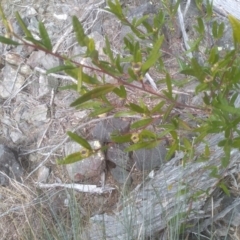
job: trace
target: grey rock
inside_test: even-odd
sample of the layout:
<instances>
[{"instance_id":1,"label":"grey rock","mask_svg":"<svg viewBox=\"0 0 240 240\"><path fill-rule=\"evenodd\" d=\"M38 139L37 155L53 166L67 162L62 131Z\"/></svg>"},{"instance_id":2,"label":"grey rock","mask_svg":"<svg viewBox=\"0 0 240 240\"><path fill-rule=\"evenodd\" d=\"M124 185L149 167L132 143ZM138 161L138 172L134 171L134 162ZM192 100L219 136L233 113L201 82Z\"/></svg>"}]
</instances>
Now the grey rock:
<instances>
[{"instance_id":1,"label":"grey rock","mask_svg":"<svg viewBox=\"0 0 240 240\"><path fill-rule=\"evenodd\" d=\"M115 145L111 145L107 150L106 155L106 159L109 161L114 163L115 167L110 168L110 171L113 177L118 183L122 184L126 183L127 184L131 184L132 180L131 176L129 176L129 171L131 168L132 167L131 160L128 153L124 151L124 148L127 147L123 144L113 144Z\"/></svg>"},{"instance_id":2,"label":"grey rock","mask_svg":"<svg viewBox=\"0 0 240 240\"><path fill-rule=\"evenodd\" d=\"M136 163L137 168L140 170L154 170L152 169L161 167L165 160L166 152L167 152L165 147L162 145L160 145L156 147L151 149L140 149L136 151L133 152L133 158Z\"/></svg>"},{"instance_id":3,"label":"grey rock","mask_svg":"<svg viewBox=\"0 0 240 240\"><path fill-rule=\"evenodd\" d=\"M45 166L41 166L38 171L38 177L37 182L42 183L46 183L50 173L50 168L49 168Z\"/></svg>"},{"instance_id":4,"label":"grey rock","mask_svg":"<svg viewBox=\"0 0 240 240\"><path fill-rule=\"evenodd\" d=\"M8 147L4 145L0 144L0 185L4 185L5 186L9 184L9 180L8 177L12 178L18 181L21 181L21 178L23 174L23 169L18 160L18 156L17 152Z\"/></svg>"},{"instance_id":5,"label":"grey rock","mask_svg":"<svg viewBox=\"0 0 240 240\"><path fill-rule=\"evenodd\" d=\"M132 182L132 178L133 177L129 176L130 172L126 170L125 169L118 166L114 167L116 168L111 168L110 171L113 177L118 183L123 184L130 185Z\"/></svg>"},{"instance_id":6,"label":"grey rock","mask_svg":"<svg viewBox=\"0 0 240 240\"><path fill-rule=\"evenodd\" d=\"M0 89L0 97L6 99L11 96L13 95L21 88L25 81L25 78L20 74L18 73L17 75L17 70L12 67L8 64L7 63L3 69L3 81L1 82Z\"/></svg>"},{"instance_id":7,"label":"grey rock","mask_svg":"<svg viewBox=\"0 0 240 240\"><path fill-rule=\"evenodd\" d=\"M26 136L24 134L19 131L11 131L9 134L10 137L13 143L18 144L22 143L26 140Z\"/></svg>"},{"instance_id":8,"label":"grey rock","mask_svg":"<svg viewBox=\"0 0 240 240\"><path fill-rule=\"evenodd\" d=\"M67 164L66 167L69 176L72 181L76 182L93 177L99 177L99 178L105 167L105 159L104 155L101 151L97 151L97 153L85 159L71 164ZM78 144L74 142L69 142L65 144L65 152L66 156L73 153L78 152L83 148ZM91 144L92 149L98 149L102 146L101 145L99 141L90 141L90 146Z\"/></svg>"},{"instance_id":9,"label":"grey rock","mask_svg":"<svg viewBox=\"0 0 240 240\"><path fill-rule=\"evenodd\" d=\"M129 121L126 121L118 118L114 118L112 119L104 120L98 123L94 128L92 132L92 135L94 139L98 139L99 141L103 143L106 142L110 142L111 140L110 136L111 136L112 133L124 133L128 132L130 125Z\"/></svg>"},{"instance_id":10,"label":"grey rock","mask_svg":"<svg viewBox=\"0 0 240 240\"><path fill-rule=\"evenodd\" d=\"M27 62L27 64L33 68L38 67L36 66L41 66L45 68L45 69L49 69L54 67L59 66L60 62L60 60L55 57L52 56L45 53L41 51L34 51L28 59Z\"/></svg>"},{"instance_id":11,"label":"grey rock","mask_svg":"<svg viewBox=\"0 0 240 240\"><path fill-rule=\"evenodd\" d=\"M46 104L42 104L37 106L30 108L32 109L26 109L26 111L24 111L21 118L35 125L39 125L39 122L47 122L49 118L48 115L48 108Z\"/></svg>"},{"instance_id":12,"label":"grey rock","mask_svg":"<svg viewBox=\"0 0 240 240\"><path fill-rule=\"evenodd\" d=\"M109 147L108 148L106 154L106 159L114 163L118 166L122 168L126 168L128 169L132 167L130 163L129 153L124 151L124 150L127 146L124 144L114 144Z\"/></svg>"}]
</instances>

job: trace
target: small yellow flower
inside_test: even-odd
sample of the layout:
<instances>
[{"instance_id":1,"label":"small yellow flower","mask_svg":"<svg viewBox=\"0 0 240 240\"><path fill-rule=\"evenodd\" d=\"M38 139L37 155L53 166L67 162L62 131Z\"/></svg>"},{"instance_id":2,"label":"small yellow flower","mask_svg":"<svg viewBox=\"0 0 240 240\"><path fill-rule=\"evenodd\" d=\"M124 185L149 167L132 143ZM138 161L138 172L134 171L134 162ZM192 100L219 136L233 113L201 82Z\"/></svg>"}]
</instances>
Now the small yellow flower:
<instances>
[{"instance_id":1,"label":"small yellow flower","mask_svg":"<svg viewBox=\"0 0 240 240\"><path fill-rule=\"evenodd\" d=\"M80 153L83 158L85 158L89 157L90 153L91 152L87 149L84 148L80 150Z\"/></svg>"},{"instance_id":2,"label":"small yellow flower","mask_svg":"<svg viewBox=\"0 0 240 240\"><path fill-rule=\"evenodd\" d=\"M213 81L213 77L209 76L208 76L204 79L204 83L207 83Z\"/></svg>"},{"instance_id":3,"label":"small yellow flower","mask_svg":"<svg viewBox=\"0 0 240 240\"><path fill-rule=\"evenodd\" d=\"M135 143L137 143L139 140L139 134L137 133L133 133L131 137L131 140Z\"/></svg>"},{"instance_id":4,"label":"small yellow flower","mask_svg":"<svg viewBox=\"0 0 240 240\"><path fill-rule=\"evenodd\" d=\"M132 63L132 69L135 74L139 74L141 70L142 64L141 62L136 62L138 63Z\"/></svg>"}]
</instances>

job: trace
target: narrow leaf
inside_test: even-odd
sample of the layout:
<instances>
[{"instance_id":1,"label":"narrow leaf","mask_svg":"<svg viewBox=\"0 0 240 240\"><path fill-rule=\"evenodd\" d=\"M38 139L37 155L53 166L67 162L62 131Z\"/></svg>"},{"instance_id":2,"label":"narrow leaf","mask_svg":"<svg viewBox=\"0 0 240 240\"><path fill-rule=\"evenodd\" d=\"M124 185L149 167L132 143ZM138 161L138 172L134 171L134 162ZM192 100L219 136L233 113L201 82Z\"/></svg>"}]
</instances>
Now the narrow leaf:
<instances>
[{"instance_id":1,"label":"narrow leaf","mask_svg":"<svg viewBox=\"0 0 240 240\"><path fill-rule=\"evenodd\" d=\"M143 23L143 22L149 18L149 16L148 15L144 15L143 17L139 19L135 22L134 26L137 27Z\"/></svg>"},{"instance_id":2,"label":"narrow leaf","mask_svg":"<svg viewBox=\"0 0 240 240\"><path fill-rule=\"evenodd\" d=\"M63 65L55 67L54 67L50 69L49 68L46 72L47 74L54 73L67 70L72 69L77 69L77 67L68 65Z\"/></svg>"},{"instance_id":3,"label":"narrow leaf","mask_svg":"<svg viewBox=\"0 0 240 240\"><path fill-rule=\"evenodd\" d=\"M82 66L79 66L78 71L77 87L77 91L80 92L82 87L83 75L83 73Z\"/></svg>"},{"instance_id":4,"label":"narrow leaf","mask_svg":"<svg viewBox=\"0 0 240 240\"><path fill-rule=\"evenodd\" d=\"M76 16L73 16L72 20L73 26L74 31L75 31L77 42L78 40L79 45L83 47L84 45L85 47L88 42L88 37L85 35L84 30L81 24Z\"/></svg>"},{"instance_id":5,"label":"narrow leaf","mask_svg":"<svg viewBox=\"0 0 240 240\"><path fill-rule=\"evenodd\" d=\"M28 29L26 25L21 17L17 11L15 15L18 22L18 23L22 29L26 36L27 37L33 38L32 34Z\"/></svg>"},{"instance_id":6,"label":"narrow leaf","mask_svg":"<svg viewBox=\"0 0 240 240\"><path fill-rule=\"evenodd\" d=\"M116 88L116 86L108 84L109 85L105 85L94 89L88 92L82 96L80 97L71 104L70 106L73 107L83 103L89 100L93 100L92 99L100 97L102 95L104 95L110 92L115 88Z\"/></svg>"},{"instance_id":7,"label":"narrow leaf","mask_svg":"<svg viewBox=\"0 0 240 240\"><path fill-rule=\"evenodd\" d=\"M125 99L127 95L127 93L125 88L122 84L119 88L115 88L113 91L115 94L121 98Z\"/></svg>"},{"instance_id":8,"label":"narrow leaf","mask_svg":"<svg viewBox=\"0 0 240 240\"><path fill-rule=\"evenodd\" d=\"M34 39L36 38L30 37L25 37L25 39L40 47L44 49L46 49L46 48L42 42L42 41Z\"/></svg>"},{"instance_id":9,"label":"narrow leaf","mask_svg":"<svg viewBox=\"0 0 240 240\"><path fill-rule=\"evenodd\" d=\"M166 84L168 89L169 97L172 98L172 85L171 78L168 72L166 75Z\"/></svg>"},{"instance_id":10,"label":"narrow leaf","mask_svg":"<svg viewBox=\"0 0 240 240\"><path fill-rule=\"evenodd\" d=\"M89 143L84 139L78 135L69 131L67 133L70 138L74 141L81 145L83 147L91 151L92 151L92 149Z\"/></svg>"},{"instance_id":11,"label":"narrow leaf","mask_svg":"<svg viewBox=\"0 0 240 240\"><path fill-rule=\"evenodd\" d=\"M65 164L69 164L74 163L78 161L82 160L86 158L86 156L81 156L83 155L79 152L78 152L71 154L67 156L67 157L62 160L58 160L57 163L60 165Z\"/></svg>"},{"instance_id":12,"label":"narrow leaf","mask_svg":"<svg viewBox=\"0 0 240 240\"><path fill-rule=\"evenodd\" d=\"M230 197L230 193L226 185L224 184L226 183L221 182L219 185L219 186L224 192L228 197Z\"/></svg>"},{"instance_id":13,"label":"narrow leaf","mask_svg":"<svg viewBox=\"0 0 240 240\"><path fill-rule=\"evenodd\" d=\"M5 44L12 45L18 46L16 45L21 45L21 44L17 42L12 40L13 39L2 37L4 36L0 36L0 42L1 42Z\"/></svg>"},{"instance_id":14,"label":"narrow leaf","mask_svg":"<svg viewBox=\"0 0 240 240\"><path fill-rule=\"evenodd\" d=\"M143 108L138 105L137 105L133 103L129 103L131 104L127 105L130 109L138 113L144 113L145 111Z\"/></svg>"},{"instance_id":15,"label":"narrow leaf","mask_svg":"<svg viewBox=\"0 0 240 240\"><path fill-rule=\"evenodd\" d=\"M149 148L153 147L152 148L156 146L156 144L157 146L159 142L157 141L152 141L148 142L139 142L132 145L131 145L125 149L126 152L133 151L145 148Z\"/></svg>"},{"instance_id":16,"label":"narrow leaf","mask_svg":"<svg viewBox=\"0 0 240 240\"><path fill-rule=\"evenodd\" d=\"M136 112L134 111L122 111L117 113L113 116L117 118L118 117L130 117L136 115Z\"/></svg>"},{"instance_id":17,"label":"narrow leaf","mask_svg":"<svg viewBox=\"0 0 240 240\"><path fill-rule=\"evenodd\" d=\"M43 23L41 22L39 22L39 31L42 41L42 42L46 49L50 51L52 50L52 46L51 41L48 34L46 29Z\"/></svg>"},{"instance_id":18,"label":"narrow leaf","mask_svg":"<svg viewBox=\"0 0 240 240\"><path fill-rule=\"evenodd\" d=\"M156 139L157 138L156 134L148 130L144 129L144 131L143 129L139 135L141 138L146 139Z\"/></svg>"},{"instance_id":19,"label":"narrow leaf","mask_svg":"<svg viewBox=\"0 0 240 240\"><path fill-rule=\"evenodd\" d=\"M154 65L160 56L160 48L162 44L164 37L162 36L160 37L159 38L154 45L152 50L147 59L145 63L143 63L142 67L142 71L145 72L147 72L150 67Z\"/></svg>"},{"instance_id":20,"label":"narrow leaf","mask_svg":"<svg viewBox=\"0 0 240 240\"><path fill-rule=\"evenodd\" d=\"M114 64L114 59L113 54L111 49L109 40L107 36L105 38L105 46L104 50L103 48L105 55L106 53L109 58L112 64Z\"/></svg>"},{"instance_id":21,"label":"narrow leaf","mask_svg":"<svg viewBox=\"0 0 240 240\"><path fill-rule=\"evenodd\" d=\"M133 134L126 134L122 136L117 136L113 135L111 136L111 140L116 143L121 143L130 142L131 140L131 135Z\"/></svg>"},{"instance_id":22,"label":"narrow leaf","mask_svg":"<svg viewBox=\"0 0 240 240\"><path fill-rule=\"evenodd\" d=\"M161 102L154 106L154 107L151 111L152 114L157 112L160 113L161 112L161 108L165 105L165 101L161 101Z\"/></svg>"},{"instance_id":23,"label":"narrow leaf","mask_svg":"<svg viewBox=\"0 0 240 240\"><path fill-rule=\"evenodd\" d=\"M142 119L133 123L132 125L131 123L131 129L134 129L143 127L148 125L154 120L152 118L148 118L146 119Z\"/></svg>"},{"instance_id":24,"label":"narrow leaf","mask_svg":"<svg viewBox=\"0 0 240 240\"><path fill-rule=\"evenodd\" d=\"M240 30L239 32L240 26L240 21L233 16L232 15L228 15L228 18L231 24L233 33L233 38L235 45L240 43Z\"/></svg>"},{"instance_id":25,"label":"narrow leaf","mask_svg":"<svg viewBox=\"0 0 240 240\"><path fill-rule=\"evenodd\" d=\"M165 120L166 121L170 114L174 106L174 104L173 104L169 106L165 112L162 120L164 124Z\"/></svg>"},{"instance_id":26,"label":"narrow leaf","mask_svg":"<svg viewBox=\"0 0 240 240\"><path fill-rule=\"evenodd\" d=\"M109 107L104 107L97 109L90 114L89 113L89 117L94 117L102 114L107 113L114 109L114 107L112 106L107 106Z\"/></svg>"}]
</instances>

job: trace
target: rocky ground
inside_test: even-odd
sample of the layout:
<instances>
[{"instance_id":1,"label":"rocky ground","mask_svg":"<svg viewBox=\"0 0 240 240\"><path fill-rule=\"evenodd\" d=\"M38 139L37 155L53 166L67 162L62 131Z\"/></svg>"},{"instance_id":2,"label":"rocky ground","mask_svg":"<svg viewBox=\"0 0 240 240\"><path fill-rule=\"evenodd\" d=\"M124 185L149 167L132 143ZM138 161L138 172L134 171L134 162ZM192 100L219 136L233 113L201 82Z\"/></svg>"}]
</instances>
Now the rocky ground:
<instances>
[{"instance_id":1,"label":"rocky ground","mask_svg":"<svg viewBox=\"0 0 240 240\"><path fill-rule=\"evenodd\" d=\"M79 94L68 90L61 90L62 87L76 81L72 78L58 74L45 75L46 70L60 64L60 60L34 49L21 46L14 48L0 44L1 57L0 62L1 73L0 94L1 107L0 112L1 119L0 136L0 154L6 157L0 164L0 169L3 173L0 178L1 189L0 194L0 230L3 234L1 239L33 239L31 234L35 233L34 239L41 239L38 234L41 234L42 227L40 223L43 218L57 231L60 227L56 225L53 219L57 215L69 227L67 223L70 217L69 203L76 199L84 227L89 217L103 213L116 211L123 196L140 184L150 171L162 165L166 152L165 146L160 146L150 151L139 151L130 156L123 151L125 146L119 145L112 145L106 153L66 167L56 164L56 160L81 149L67 137L66 132L71 131L84 135L96 148L109 141L109 134L113 131L128 132L130 119L115 119L110 116L106 116L93 120L87 117L88 111L81 111L68 107ZM38 35L38 22L43 20L53 43L54 51L69 56L82 63L91 64L81 57L83 51L76 43L71 26L71 18L74 14L80 19L87 33L96 40L96 45L103 57L104 36L108 36L116 53L123 53L121 46L124 37L130 30L126 27L122 27L118 20L104 10L105 1L95 0L88 1L80 0L43 1L39 0L18 0L12 1L2 0L2 6L14 29L21 37L22 33L14 16L14 11L19 11L28 27L34 34ZM154 14L159 6L158 1L147 2L142 0L122 2L129 19L147 14ZM162 50L166 55L166 59L173 75L178 76L173 54L182 52L180 37L175 33L164 32L167 39ZM100 188L106 185L106 192L100 195L95 193L81 193L68 190L62 185L73 182L95 185ZM182 96L183 101L199 101L191 96L191 89ZM192 16L196 13L192 10L186 21L190 36ZM151 73L154 78L161 78L158 72L153 70ZM227 31L224 46L228 43L230 35ZM0 35L4 35L3 26L0 25ZM40 214L39 207L41 207L44 214ZM15 179L21 182L15 182L11 170L14 174ZM30 232L29 228L37 230ZM108 82L114 81L109 77Z\"/></svg>"}]
</instances>

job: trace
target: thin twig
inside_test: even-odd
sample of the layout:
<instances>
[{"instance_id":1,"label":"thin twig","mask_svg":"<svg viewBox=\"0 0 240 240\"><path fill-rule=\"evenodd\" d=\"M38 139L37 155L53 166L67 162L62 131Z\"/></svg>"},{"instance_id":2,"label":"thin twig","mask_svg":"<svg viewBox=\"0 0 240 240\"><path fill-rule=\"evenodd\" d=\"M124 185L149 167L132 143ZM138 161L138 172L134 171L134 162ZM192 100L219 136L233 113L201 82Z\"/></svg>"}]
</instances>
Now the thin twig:
<instances>
[{"instance_id":1,"label":"thin twig","mask_svg":"<svg viewBox=\"0 0 240 240\"><path fill-rule=\"evenodd\" d=\"M150 75L151 74L147 73L145 75L150 84L155 91L159 90L158 89L154 81Z\"/></svg>"},{"instance_id":2,"label":"thin twig","mask_svg":"<svg viewBox=\"0 0 240 240\"><path fill-rule=\"evenodd\" d=\"M75 184L63 184L59 183L49 184L37 183L37 186L40 188L54 188L59 187L68 188L76 190L80 192L91 193L96 193L100 194L108 192L110 192L116 188L106 186L102 187L97 187L97 185L93 185Z\"/></svg>"},{"instance_id":3,"label":"thin twig","mask_svg":"<svg viewBox=\"0 0 240 240\"><path fill-rule=\"evenodd\" d=\"M186 33L184 21L181 9L181 6L179 5L177 13L178 13L178 15L179 23L183 38L184 44L187 50L191 49L190 48L189 44L188 43L189 40L188 37L187 33ZM186 54L188 55L187 56L191 58L193 57L192 53L190 52ZM177 0L174 1L177 2Z\"/></svg>"}]
</instances>

